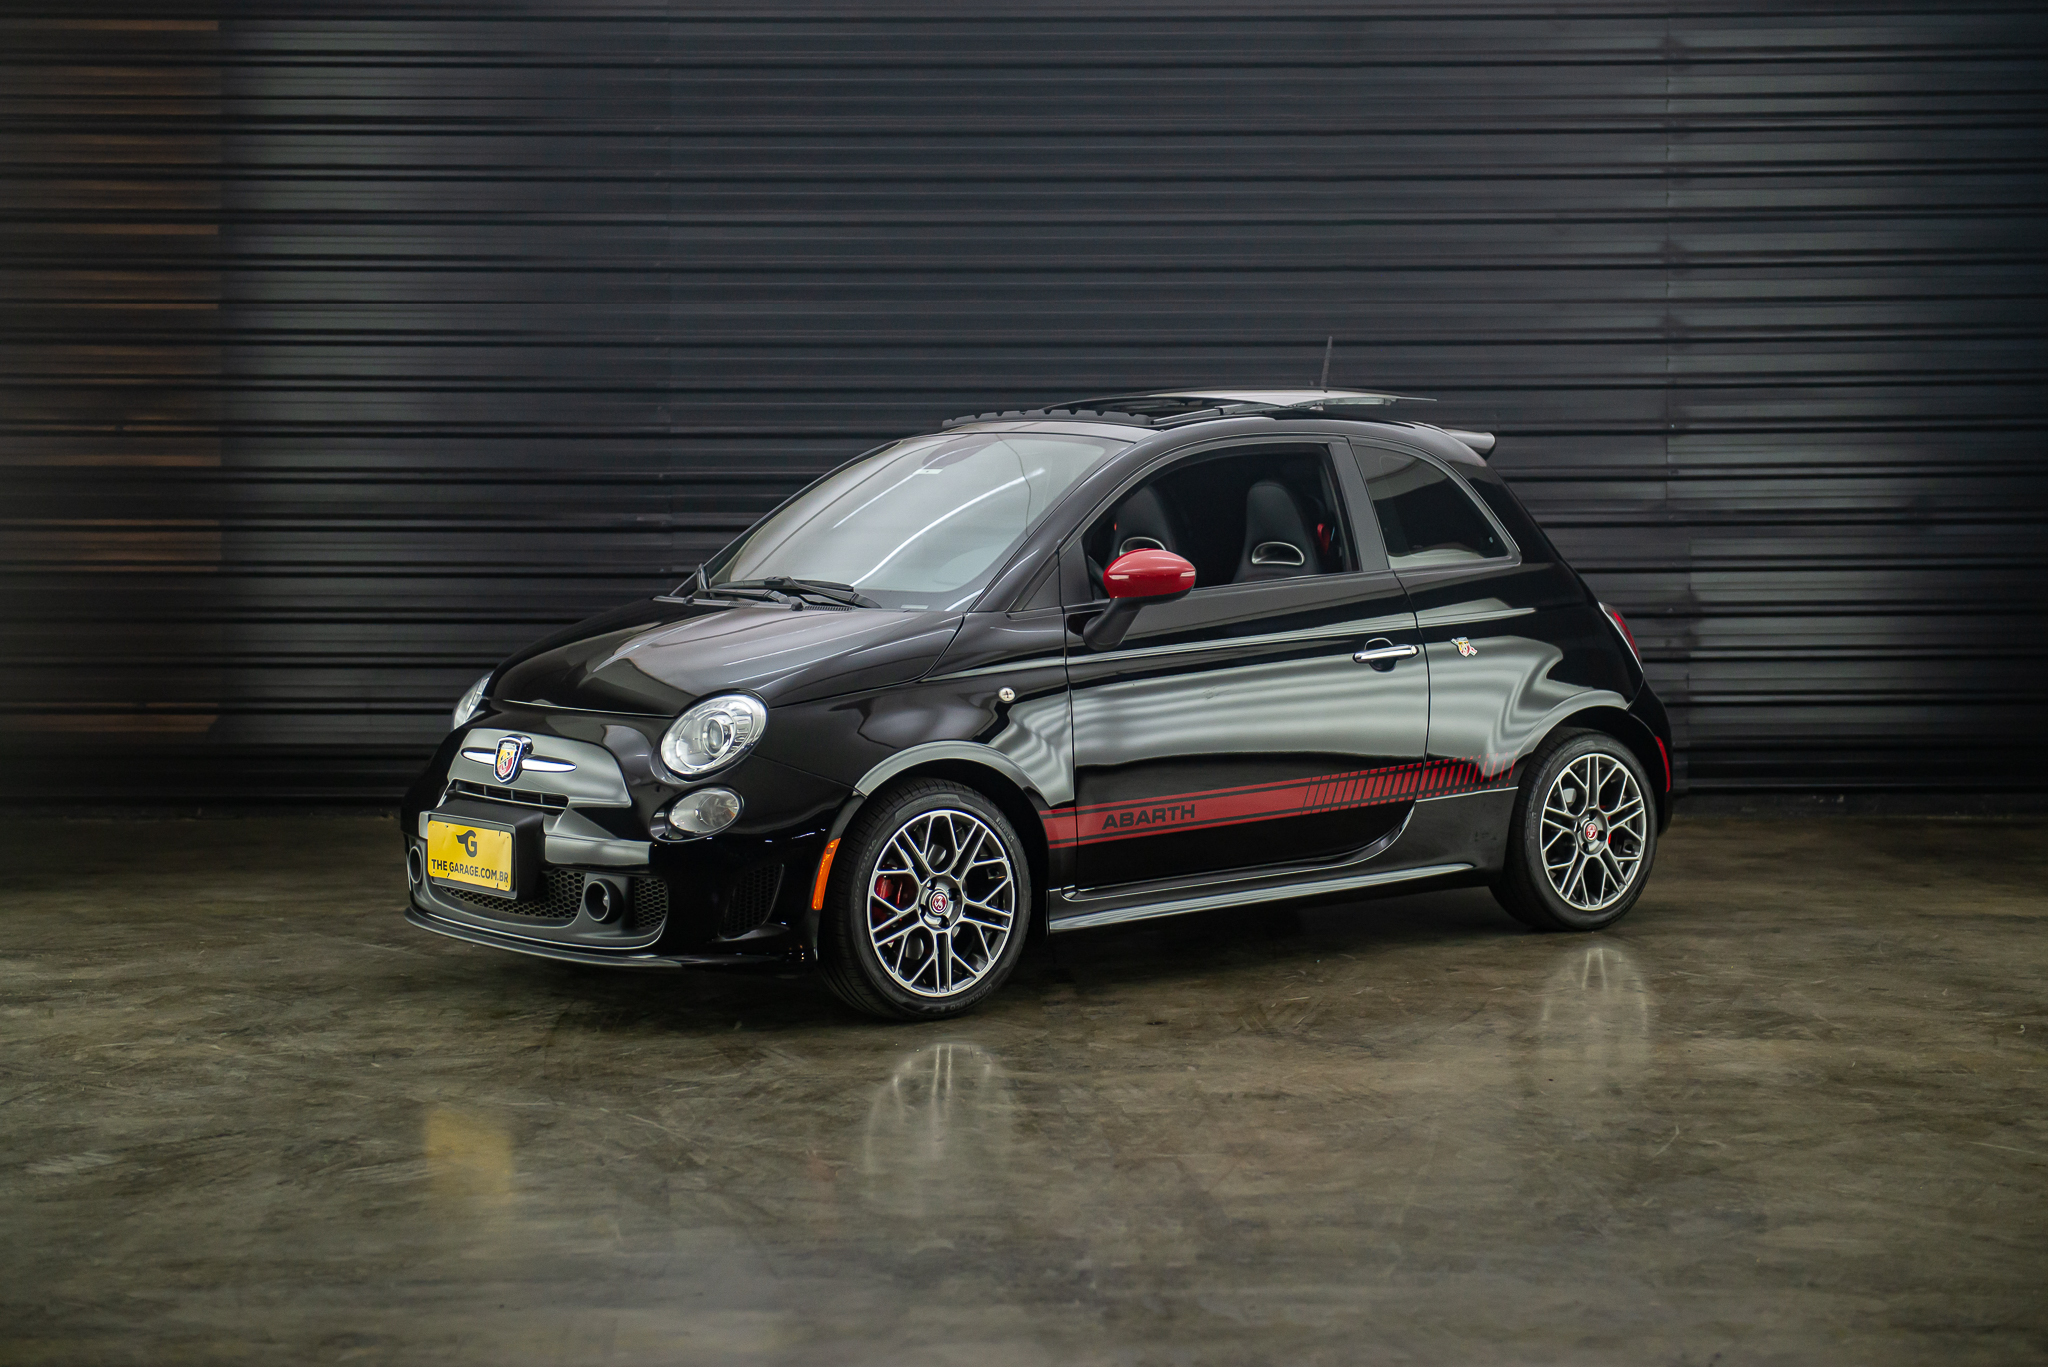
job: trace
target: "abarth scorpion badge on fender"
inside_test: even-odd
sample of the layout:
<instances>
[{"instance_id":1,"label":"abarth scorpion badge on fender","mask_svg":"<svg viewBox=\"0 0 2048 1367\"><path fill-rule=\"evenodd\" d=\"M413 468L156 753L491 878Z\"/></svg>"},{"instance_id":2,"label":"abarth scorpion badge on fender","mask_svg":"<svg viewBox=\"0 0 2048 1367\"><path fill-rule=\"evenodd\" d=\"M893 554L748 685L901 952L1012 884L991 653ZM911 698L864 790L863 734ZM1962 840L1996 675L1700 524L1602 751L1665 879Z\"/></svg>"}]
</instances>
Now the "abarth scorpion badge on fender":
<instances>
[{"instance_id":1,"label":"abarth scorpion badge on fender","mask_svg":"<svg viewBox=\"0 0 2048 1367\"><path fill-rule=\"evenodd\" d=\"M1327 390L1155 392L959 419L852 460L787 500L670 592L626 605L532 644L474 683L400 813L413 924L473 943L579 963L633 967L815 964L842 1000L876 1016L933 1020L969 1010L1009 977L1031 936L1207 910L1483 884L1515 918L1539 930L1595 930L1623 916L1643 892L1672 803L1670 729L1621 615L1599 603L1487 462L1493 437L1391 419L1398 395Z\"/></svg>"}]
</instances>

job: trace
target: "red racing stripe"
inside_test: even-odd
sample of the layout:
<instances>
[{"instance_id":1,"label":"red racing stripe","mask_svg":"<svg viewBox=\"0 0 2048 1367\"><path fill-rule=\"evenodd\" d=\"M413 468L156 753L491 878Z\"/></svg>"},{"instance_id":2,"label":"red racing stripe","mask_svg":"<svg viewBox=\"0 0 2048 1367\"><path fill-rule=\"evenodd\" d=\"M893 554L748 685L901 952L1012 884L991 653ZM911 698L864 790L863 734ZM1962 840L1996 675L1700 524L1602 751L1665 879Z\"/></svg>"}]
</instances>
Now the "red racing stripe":
<instances>
[{"instance_id":1,"label":"red racing stripe","mask_svg":"<svg viewBox=\"0 0 2048 1367\"><path fill-rule=\"evenodd\" d=\"M1514 786L1513 763L1501 764L1490 757L1485 760L1461 759L1432 760L1342 774L1191 792L1159 797L1054 809L1042 815L1049 844L1058 848L1135 838L1170 831L1193 831L1408 800L1501 789Z\"/></svg>"}]
</instances>

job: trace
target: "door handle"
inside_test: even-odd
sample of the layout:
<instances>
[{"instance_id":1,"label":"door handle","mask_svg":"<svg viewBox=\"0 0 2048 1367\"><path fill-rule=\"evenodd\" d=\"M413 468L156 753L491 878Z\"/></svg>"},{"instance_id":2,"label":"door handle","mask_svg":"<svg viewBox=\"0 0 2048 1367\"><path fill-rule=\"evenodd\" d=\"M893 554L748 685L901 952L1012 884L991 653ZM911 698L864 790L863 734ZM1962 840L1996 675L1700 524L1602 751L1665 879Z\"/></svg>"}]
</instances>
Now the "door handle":
<instances>
[{"instance_id":1,"label":"door handle","mask_svg":"<svg viewBox=\"0 0 2048 1367\"><path fill-rule=\"evenodd\" d=\"M1353 654L1354 662L1365 663L1382 672L1392 669L1398 660L1413 657L1420 653L1417 646L1410 644L1395 644L1384 638L1375 638L1367 643L1366 648Z\"/></svg>"}]
</instances>

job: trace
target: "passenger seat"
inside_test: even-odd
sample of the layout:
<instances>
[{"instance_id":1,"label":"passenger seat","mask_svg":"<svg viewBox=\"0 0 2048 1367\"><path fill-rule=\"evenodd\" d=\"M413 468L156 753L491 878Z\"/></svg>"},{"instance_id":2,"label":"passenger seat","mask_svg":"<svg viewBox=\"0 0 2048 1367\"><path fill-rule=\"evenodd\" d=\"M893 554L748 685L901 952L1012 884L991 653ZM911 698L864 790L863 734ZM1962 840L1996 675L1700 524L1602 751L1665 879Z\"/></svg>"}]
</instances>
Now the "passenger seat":
<instances>
[{"instance_id":1,"label":"passenger seat","mask_svg":"<svg viewBox=\"0 0 2048 1367\"><path fill-rule=\"evenodd\" d=\"M1315 574L1321 572L1307 520L1291 492L1277 481L1263 480L1251 485L1246 497L1245 536L1240 561L1233 582L1252 582Z\"/></svg>"}]
</instances>

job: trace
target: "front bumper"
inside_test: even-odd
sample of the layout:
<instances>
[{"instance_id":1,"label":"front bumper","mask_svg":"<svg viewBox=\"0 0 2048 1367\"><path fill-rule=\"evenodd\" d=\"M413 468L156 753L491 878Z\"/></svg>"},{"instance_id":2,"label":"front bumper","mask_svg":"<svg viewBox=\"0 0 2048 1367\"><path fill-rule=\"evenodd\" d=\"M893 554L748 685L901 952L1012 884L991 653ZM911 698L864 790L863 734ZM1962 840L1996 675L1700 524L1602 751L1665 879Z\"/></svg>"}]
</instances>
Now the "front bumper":
<instances>
[{"instance_id":1,"label":"front bumper","mask_svg":"<svg viewBox=\"0 0 2048 1367\"><path fill-rule=\"evenodd\" d=\"M399 816L409 883L408 918L415 926L479 944L568 961L642 967L793 962L807 958L809 894L827 829L851 791L756 756L712 781L741 790L746 804L740 823L716 836L672 841L652 837L653 816L687 787L648 772L644 739L619 726L527 713L500 716L452 735L408 796ZM486 820L537 832L521 861L516 898L487 895L426 877L427 818L453 806L468 820ZM550 762L499 787L487 766L464 752L488 751L509 722L532 741L532 755ZM596 919L585 903L592 882L605 882L612 894L612 914Z\"/></svg>"},{"instance_id":2,"label":"front bumper","mask_svg":"<svg viewBox=\"0 0 2048 1367\"><path fill-rule=\"evenodd\" d=\"M782 842L786 848L763 860L757 848L716 848L711 840L676 849L654 848L648 864L639 867L542 865L534 886L521 899L498 898L421 879L410 884L408 918L415 925L476 943L577 962L667 967L695 964L802 960L811 866L822 851L822 838L799 835ZM590 883L601 879L624 893L622 910L603 922L591 918L583 895ZM408 835L408 854L425 850L423 837ZM420 864L408 859L409 875Z\"/></svg>"}]
</instances>

